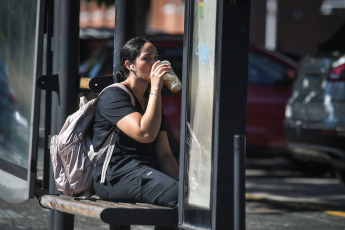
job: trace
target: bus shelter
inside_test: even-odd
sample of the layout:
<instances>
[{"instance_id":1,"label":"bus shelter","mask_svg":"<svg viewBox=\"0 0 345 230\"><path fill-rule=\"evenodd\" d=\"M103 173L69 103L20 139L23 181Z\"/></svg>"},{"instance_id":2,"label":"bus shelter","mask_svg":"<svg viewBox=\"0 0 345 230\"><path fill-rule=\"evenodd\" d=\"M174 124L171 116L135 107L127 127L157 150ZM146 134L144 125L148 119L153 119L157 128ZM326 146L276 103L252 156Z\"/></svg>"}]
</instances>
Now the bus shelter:
<instances>
[{"instance_id":1,"label":"bus shelter","mask_svg":"<svg viewBox=\"0 0 345 230\"><path fill-rule=\"evenodd\" d=\"M185 25L183 57L180 151L180 179L178 215L180 229L245 229L245 135L249 32L249 20L250 0L216 0L212 1L192 0L185 2ZM18 94L20 101L16 113L15 122L9 126L25 134L23 147L16 146L17 142L4 137L5 127L1 120L1 128L2 139L0 153L0 193L2 198L10 202L19 203L33 197L38 190L46 190L51 193L57 192L51 176L48 142L50 136L58 133L68 115L77 109L80 78L78 74L79 60L79 1L56 0L52 1L37 0L15 1L1 1L1 13L7 19L1 23L5 25L0 38L0 55L6 57L1 59L1 76L8 75L9 83ZM126 23L126 19L132 16L125 14L133 1L117 0L115 35L114 60L119 49L127 39L136 34L124 31L131 26ZM68 214L55 212L51 215L50 229L62 229L74 219ZM23 16L36 18L35 23L31 22L25 34L18 33L27 21L16 19ZM39 161L43 162L43 181L37 183L37 165ZM17 56L23 56L22 63L19 68L9 53L14 51ZM30 90L24 93L18 84L24 81ZM14 41L22 46L13 45ZM11 92L6 87L4 92ZM15 11L19 14L9 14Z\"/></svg>"}]
</instances>

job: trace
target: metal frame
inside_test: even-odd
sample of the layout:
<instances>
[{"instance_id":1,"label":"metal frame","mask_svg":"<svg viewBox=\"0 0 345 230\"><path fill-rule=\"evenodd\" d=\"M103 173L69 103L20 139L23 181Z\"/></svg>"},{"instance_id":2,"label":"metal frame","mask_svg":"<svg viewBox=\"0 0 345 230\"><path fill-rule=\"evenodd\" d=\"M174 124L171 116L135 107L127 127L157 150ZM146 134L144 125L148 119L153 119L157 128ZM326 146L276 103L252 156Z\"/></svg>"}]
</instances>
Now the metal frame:
<instances>
[{"instance_id":1,"label":"metal frame","mask_svg":"<svg viewBox=\"0 0 345 230\"><path fill-rule=\"evenodd\" d=\"M214 149L215 156L214 167L215 171L213 188L216 189L213 196L214 202L213 225L213 229L228 229L229 227L234 230L245 229L245 155L246 112L247 98L248 54L249 38L250 0L237 0L235 1L218 1L218 10L217 36L218 40L216 61L217 63L217 81L215 118L217 127L215 128Z\"/></svg>"},{"instance_id":2,"label":"metal frame","mask_svg":"<svg viewBox=\"0 0 345 230\"><path fill-rule=\"evenodd\" d=\"M31 143L31 167L30 171L31 175L30 184L31 187L30 192L30 197L33 198L35 190L35 184L37 169L37 164L39 141L39 132L40 110L40 106L42 91L36 86L34 94L34 100L33 107L34 105L33 120L33 129L32 133L33 137ZM37 48L37 54L36 67L35 65L36 70L36 74L35 79L39 78L43 71L44 49L44 39L45 23L47 0L39 0L39 6L38 25Z\"/></svg>"},{"instance_id":3,"label":"metal frame","mask_svg":"<svg viewBox=\"0 0 345 230\"><path fill-rule=\"evenodd\" d=\"M211 210L202 209L188 205L184 204L185 194L185 176L186 158L185 151L186 131L186 126L189 115L187 112L187 108L191 105L188 104L189 100L189 81L188 74L189 76L190 57L191 53L189 52L189 48L192 47L192 42L193 34L192 34L194 23L193 17L194 11L194 1L186 1L185 3L184 42L183 57L184 55L183 64L182 79L183 87L182 91L181 112L181 122L180 145L179 180L179 205L178 209L179 213L179 227L183 229L193 229L196 227L204 227L196 225L194 226L187 225L184 222L185 217L190 217L195 216L197 220L202 222L206 225L211 225L212 219L211 220L213 209L211 205ZM211 196L213 196L214 189L212 187L211 192ZM212 155L212 162L214 160ZM211 199L211 204L213 201Z\"/></svg>"},{"instance_id":4,"label":"metal frame","mask_svg":"<svg viewBox=\"0 0 345 230\"><path fill-rule=\"evenodd\" d=\"M188 90L187 90L189 83L188 78L189 68L189 54L188 47L190 47L191 42L190 31L192 27L192 22L189 17L192 11L191 7L192 1L185 1L185 10L184 19L185 17L184 26L184 36L183 41L184 45L183 50L183 56L182 81L182 88L181 111L181 119L180 142L180 147L179 170L179 180L178 209L179 221L178 225L181 227L183 225L184 205L184 199L185 193L184 186L185 180L184 182L185 173L184 175L185 163L185 154L186 122L187 114L186 114Z\"/></svg>"},{"instance_id":5,"label":"metal frame","mask_svg":"<svg viewBox=\"0 0 345 230\"><path fill-rule=\"evenodd\" d=\"M53 4L53 10L49 12L54 14L53 23L54 27L53 36L54 36L52 44L53 52L53 73L58 74L59 93L52 93L52 98L51 129L52 133L58 133L68 115L72 113L77 108L78 104L79 83L80 79L79 74L79 22L80 0L73 1L63 0L55 0ZM68 230L74 228L74 215L54 211L50 213L49 228L57 230ZM51 193L57 193L52 172L50 172L49 191Z\"/></svg>"},{"instance_id":6,"label":"metal frame","mask_svg":"<svg viewBox=\"0 0 345 230\"><path fill-rule=\"evenodd\" d=\"M186 229L191 229L204 228L196 223L192 226L184 224L184 215L191 215L199 218L194 219L208 218L212 224L212 229L232 229L236 230L245 229L245 140L246 118L247 84L249 34L250 0L218 0L217 5L217 26L216 35L217 39L216 50L216 83L214 117L213 144L213 158L211 202L211 208L210 212L195 208L190 212L186 213L186 206L184 202L185 189L184 184L186 122L188 116L187 112L188 92L189 84L188 80L189 66L189 48L191 44L193 23L191 15L193 12L193 1L186 1L185 10L185 26L184 49L183 80L181 123L180 162L179 215L179 227Z\"/></svg>"}]
</instances>

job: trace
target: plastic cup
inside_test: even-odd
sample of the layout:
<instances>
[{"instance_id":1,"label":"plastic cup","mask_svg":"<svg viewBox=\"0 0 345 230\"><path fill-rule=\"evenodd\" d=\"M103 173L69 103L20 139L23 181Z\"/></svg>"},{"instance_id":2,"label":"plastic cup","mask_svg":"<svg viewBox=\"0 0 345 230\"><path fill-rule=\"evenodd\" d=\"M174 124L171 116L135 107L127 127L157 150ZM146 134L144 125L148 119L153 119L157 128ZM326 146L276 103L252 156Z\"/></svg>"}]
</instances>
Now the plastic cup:
<instances>
[{"instance_id":1,"label":"plastic cup","mask_svg":"<svg viewBox=\"0 0 345 230\"><path fill-rule=\"evenodd\" d=\"M170 67L170 73L168 73L163 77L163 81L166 86L171 92L175 93L180 91L182 87L182 84L180 80L179 79L171 66L170 62L166 60L162 60L160 64L168 64Z\"/></svg>"}]
</instances>

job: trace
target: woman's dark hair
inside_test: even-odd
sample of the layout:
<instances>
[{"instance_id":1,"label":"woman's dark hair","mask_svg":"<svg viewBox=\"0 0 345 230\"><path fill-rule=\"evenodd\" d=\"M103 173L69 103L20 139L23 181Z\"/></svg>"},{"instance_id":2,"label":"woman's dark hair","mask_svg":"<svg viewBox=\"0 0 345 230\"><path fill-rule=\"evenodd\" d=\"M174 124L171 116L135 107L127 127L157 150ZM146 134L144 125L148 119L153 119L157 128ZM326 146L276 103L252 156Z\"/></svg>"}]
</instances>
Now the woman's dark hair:
<instances>
[{"instance_id":1,"label":"woman's dark hair","mask_svg":"<svg viewBox=\"0 0 345 230\"><path fill-rule=\"evenodd\" d=\"M129 71L125 65L126 60L128 60L133 63L135 64L135 60L141 53L143 47L145 43L149 42L151 43L157 48L156 44L154 42L147 38L141 37L135 37L126 42L126 43L121 50L120 55L120 69L116 72L116 76L117 82L120 82L125 81L129 74Z\"/></svg>"}]
</instances>

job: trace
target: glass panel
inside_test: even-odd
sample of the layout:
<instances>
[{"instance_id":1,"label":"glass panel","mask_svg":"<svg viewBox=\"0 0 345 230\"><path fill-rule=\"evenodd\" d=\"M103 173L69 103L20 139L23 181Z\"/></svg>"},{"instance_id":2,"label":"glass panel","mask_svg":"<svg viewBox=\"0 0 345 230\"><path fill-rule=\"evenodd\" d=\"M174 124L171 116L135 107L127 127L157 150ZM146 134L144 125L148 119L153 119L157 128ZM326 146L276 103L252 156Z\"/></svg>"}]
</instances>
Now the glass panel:
<instances>
[{"instance_id":1,"label":"glass panel","mask_svg":"<svg viewBox=\"0 0 345 230\"><path fill-rule=\"evenodd\" d=\"M37 21L38 4L38 0L1 0L0 5L0 105L0 193L3 198L11 202L20 202L28 198L29 180L30 153L31 127L35 79Z\"/></svg>"},{"instance_id":2,"label":"glass panel","mask_svg":"<svg viewBox=\"0 0 345 230\"><path fill-rule=\"evenodd\" d=\"M193 37L192 46L192 53L190 59L191 65L189 75L189 97L187 112L186 155L188 158L186 169L188 173L188 185L187 183L188 193L185 198L185 202L190 205L201 208L210 209L211 201L211 180L212 146L213 118L215 71L215 53L216 17L216 11L217 1L200 1L194 1L194 14L193 29L191 37Z\"/></svg>"}]
</instances>

